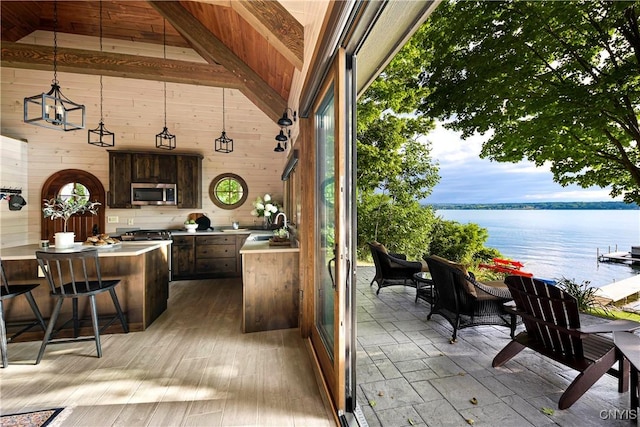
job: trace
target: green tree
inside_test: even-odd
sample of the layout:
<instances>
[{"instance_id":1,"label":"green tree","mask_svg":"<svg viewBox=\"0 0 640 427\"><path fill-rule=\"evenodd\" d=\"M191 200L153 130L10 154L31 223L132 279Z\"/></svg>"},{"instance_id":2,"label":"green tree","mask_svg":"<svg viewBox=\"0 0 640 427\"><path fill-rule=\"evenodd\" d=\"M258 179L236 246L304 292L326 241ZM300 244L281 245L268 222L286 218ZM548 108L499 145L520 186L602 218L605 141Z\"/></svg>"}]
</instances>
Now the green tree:
<instances>
[{"instance_id":1,"label":"green tree","mask_svg":"<svg viewBox=\"0 0 640 427\"><path fill-rule=\"evenodd\" d=\"M358 162L357 169L358 248L360 257L368 257L367 241L376 240L382 242L395 252L401 252L414 259L428 252L429 236L434 214L432 209L421 207L418 201L428 196L438 180L437 167L429 156L429 146L416 141L417 137L428 133L433 127L433 121L429 118L414 113L426 90L419 86L416 72L422 59L416 40L411 40L372 84L358 102L357 139Z\"/></svg>"},{"instance_id":2,"label":"green tree","mask_svg":"<svg viewBox=\"0 0 640 427\"><path fill-rule=\"evenodd\" d=\"M610 187L612 198L623 194L625 202L640 204L640 128L638 124L640 77L640 30L638 24L638 1L461 1L443 2L434 12L417 37L421 38L423 61L419 84L425 96L419 110L428 116L446 121L446 127L463 132L463 139L477 132L486 133L489 138L484 144L480 156L503 162L516 162L527 159L539 166L549 162L555 181L564 186L574 183L586 188L591 186Z\"/></svg>"},{"instance_id":3,"label":"green tree","mask_svg":"<svg viewBox=\"0 0 640 427\"><path fill-rule=\"evenodd\" d=\"M488 238L488 230L474 223L462 224L455 221L443 220L439 217L433 226L430 247L431 253L468 266L477 266L478 263L490 261L493 257L501 257L500 252L494 249L483 246Z\"/></svg>"}]
</instances>

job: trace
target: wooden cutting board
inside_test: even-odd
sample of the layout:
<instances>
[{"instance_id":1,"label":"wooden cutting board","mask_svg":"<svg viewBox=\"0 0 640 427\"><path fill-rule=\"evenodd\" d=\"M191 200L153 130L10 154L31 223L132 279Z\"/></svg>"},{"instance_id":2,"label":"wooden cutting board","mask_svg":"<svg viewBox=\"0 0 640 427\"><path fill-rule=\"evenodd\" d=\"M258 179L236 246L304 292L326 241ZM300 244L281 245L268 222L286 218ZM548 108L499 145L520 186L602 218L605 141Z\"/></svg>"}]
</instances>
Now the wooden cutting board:
<instances>
[{"instance_id":1,"label":"wooden cutting board","mask_svg":"<svg viewBox=\"0 0 640 427\"><path fill-rule=\"evenodd\" d=\"M194 220L194 221L199 218L205 215L202 213L191 213L187 216L187 220Z\"/></svg>"}]
</instances>

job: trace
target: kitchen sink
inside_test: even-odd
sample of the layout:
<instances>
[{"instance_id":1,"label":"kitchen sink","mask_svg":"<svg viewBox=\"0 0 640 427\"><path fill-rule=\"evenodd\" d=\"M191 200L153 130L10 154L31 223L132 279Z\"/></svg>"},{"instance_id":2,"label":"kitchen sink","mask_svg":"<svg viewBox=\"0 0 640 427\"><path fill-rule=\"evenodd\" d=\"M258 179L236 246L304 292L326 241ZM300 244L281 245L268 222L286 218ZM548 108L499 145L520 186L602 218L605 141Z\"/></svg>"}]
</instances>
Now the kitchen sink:
<instances>
[{"instance_id":1,"label":"kitchen sink","mask_svg":"<svg viewBox=\"0 0 640 427\"><path fill-rule=\"evenodd\" d=\"M250 240L255 241L267 241L273 237L274 236L266 234L264 235L254 235L250 237Z\"/></svg>"}]
</instances>

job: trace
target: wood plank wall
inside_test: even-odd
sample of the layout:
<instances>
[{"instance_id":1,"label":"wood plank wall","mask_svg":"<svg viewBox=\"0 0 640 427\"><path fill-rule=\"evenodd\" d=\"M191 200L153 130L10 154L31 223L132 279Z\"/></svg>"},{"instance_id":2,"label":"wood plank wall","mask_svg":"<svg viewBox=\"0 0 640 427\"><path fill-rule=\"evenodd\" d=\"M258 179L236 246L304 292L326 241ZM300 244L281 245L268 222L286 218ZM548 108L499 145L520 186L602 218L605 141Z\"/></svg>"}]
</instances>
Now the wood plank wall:
<instances>
[{"instance_id":1,"label":"wood plank wall","mask_svg":"<svg viewBox=\"0 0 640 427\"><path fill-rule=\"evenodd\" d=\"M230 225L232 221L239 221L241 226L261 223L250 215L254 198L269 193L281 202L283 196L283 185L280 178L288 153L274 153L275 137L280 128L236 90L225 89L226 132L234 141L234 152L229 154L215 153L213 149L214 139L220 136L222 128L222 88L167 83L167 124L169 131L177 136L177 151L196 152L203 155L202 209L178 209L174 207L143 207L139 209L106 209L107 216L118 216L118 223L106 224L107 232L113 233L117 227L165 228L180 227L190 211L203 212L211 218L213 225ZM33 244L39 241L40 220L42 220L40 194L43 182L53 173L66 168L85 169L97 176L108 191L108 154L106 149L87 145L87 129L70 132L61 132L23 123L23 98L49 90L54 73L1 67L1 109L0 134L28 141L25 168L27 175L22 178L28 204L21 212L19 222L27 225L26 241ZM104 93L103 113L105 126L116 135L116 149L140 149L155 151L155 135L162 130L164 117L163 83L159 82L107 77L103 77ZM95 128L99 121L99 76L80 75L57 72L63 95L86 106L87 128ZM217 208L211 201L208 194L209 184L214 177L223 172L237 173L247 181L249 189L248 201L242 207L229 211ZM103 40L104 50L162 56L162 47L112 40ZM23 240L10 237L4 227L14 227L2 215L1 248L23 244ZM91 38L58 34L58 46L77 47ZM167 49L167 57L198 60L197 55L186 48ZM46 43L42 39L51 38L51 33L38 32L21 41L28 43ZM24 229L18 233L24 235Z\"/></svg>"},{"instance_id":2,"label":"wood plank wall","mask_svg":"<svg viewBox=\"0 0 640 427\"><path fill-rule=\"evenodd\" d=\"M22 189L23 193L21 194L27 201L28 197L27 152L27 142L0 136L0 188L9 188ZM0 201L0 247L19 246L27 243L28 224L27 220L29 208L29 204L25 205L22 210L16 211L10 211L8 207L8 201L5 199Z\"/></svg>"}]
</instances>

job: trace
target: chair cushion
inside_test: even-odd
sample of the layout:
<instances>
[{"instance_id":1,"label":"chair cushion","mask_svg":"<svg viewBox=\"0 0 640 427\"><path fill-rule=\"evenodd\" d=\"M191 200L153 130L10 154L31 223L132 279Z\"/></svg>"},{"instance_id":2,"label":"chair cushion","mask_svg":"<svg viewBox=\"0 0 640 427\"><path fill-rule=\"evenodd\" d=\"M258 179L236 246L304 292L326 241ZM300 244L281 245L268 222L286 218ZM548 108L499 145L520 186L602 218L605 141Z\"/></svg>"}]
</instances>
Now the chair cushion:
<instances>
[{"instance_id":1,"label":"chair cushion","mask_svg":"<svg viewBox=\"0 0 640 427\"><path fill-rule=\"evenodd\" d=\"M382 244L376 241L372 241L371 244L378 248L380 251L386 254L388 254L388 251L386 247Z\"/></svg>"},{"instance_id":2,"label":"chair cushion","mask_svg":"<svg viewBox=\"0 0 640 427\"><path fill-rule=\"evenodd\" d=\"M469 275L466 267L459 263L453 262L445 258L440 257L436 255L430 255L434 258L444 263L446 263L453 267L458 269L462 272L464 276L468 277ZM476 288L473 282L465 279L462 284L463 288L470 295L477 298Z\"/></svg>"}]
</instances>

